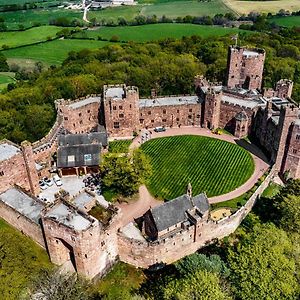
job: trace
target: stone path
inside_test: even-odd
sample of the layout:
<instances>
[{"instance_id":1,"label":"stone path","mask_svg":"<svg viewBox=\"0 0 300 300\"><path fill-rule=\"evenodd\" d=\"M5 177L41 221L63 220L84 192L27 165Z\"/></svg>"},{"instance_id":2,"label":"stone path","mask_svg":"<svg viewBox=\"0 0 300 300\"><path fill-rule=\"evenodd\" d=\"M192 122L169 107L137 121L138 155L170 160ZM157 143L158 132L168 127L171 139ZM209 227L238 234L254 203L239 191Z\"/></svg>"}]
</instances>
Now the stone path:
<instances>
[{"instance_id":1,"label":"stone path","mask_svg":"<svg viewBox=\"0 0 300 300\"><path fill-rule=\"evenodd\" d=\"M251 177L243 185L232 191L226 194L209 198L209 203L216 203L226 201L240 196L252 188L257 181L265 172L269 168L269 164L267 163L267 159L260 149L256 146L237 139L233 136L225 134L218 135L213 133L209 130L204 128L196 127L182 127L180 128L176 128L168 129L164 132L157 133L151 130L152 134L152 138L166 137L170 136L187 135L197 135L210 137L226 141L237 144L247 149L253 157L255 165L255 170ZM130 150L137 148L141 145L141 141L140 137L136 137L130 146Z\"/></svg>"}]
</instances>

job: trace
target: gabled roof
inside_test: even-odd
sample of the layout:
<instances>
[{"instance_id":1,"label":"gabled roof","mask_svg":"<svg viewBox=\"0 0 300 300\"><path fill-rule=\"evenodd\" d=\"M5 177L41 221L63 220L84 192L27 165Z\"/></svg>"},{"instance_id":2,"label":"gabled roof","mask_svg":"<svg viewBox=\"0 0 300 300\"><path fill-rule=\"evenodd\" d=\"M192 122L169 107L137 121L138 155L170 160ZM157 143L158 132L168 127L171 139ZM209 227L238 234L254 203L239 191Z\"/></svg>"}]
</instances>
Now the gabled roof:
<instances>
[{"instance_id":1,"label":"gabled roof","mask_svg":"<svg viewBox=\"0 0 300 300\"><path fill-rule=\"evenodd\" d=\"M194 197L190 198L186 194L165 203L150 210L151 213L158 232L162 231L176 224L186 221L188 218L186 212L194 207L197 207L201 213L205 213L209 208L209 203L207 198L205 194L200 194Z\"/></svg>"}]
</instances>

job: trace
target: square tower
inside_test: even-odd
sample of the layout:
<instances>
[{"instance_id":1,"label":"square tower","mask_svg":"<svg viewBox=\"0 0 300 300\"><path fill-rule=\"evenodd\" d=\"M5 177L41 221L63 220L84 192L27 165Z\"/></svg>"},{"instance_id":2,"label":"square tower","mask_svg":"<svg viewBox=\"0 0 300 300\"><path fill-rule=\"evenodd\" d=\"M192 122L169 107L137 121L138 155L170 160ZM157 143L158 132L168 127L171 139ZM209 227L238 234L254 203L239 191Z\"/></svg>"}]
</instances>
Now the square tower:
<instances>
[{"instance_id":1,"label":"square tower","mask_svg":"<svg viewBox=\"0 0 300 300\"><path fill-rule=\"evenodd\" d=\"M134 87L128 87L125 85L118 85L112 86L104 86L103 98L104 116L104 120L107 132L109 136L113 136L128 137L132 136L134 131L139 131L139 95L138 88Z\"/></svg>"},{"instance_id":2,"label":"square tower","mask_svg":"<svg viewBox=\"0 0 300 300\"><path fill-rule=\"evenodd\" d=\"M247 49L243 47L234 46L230 46L228 53L227 83L227 88L243 88L251 90L257 89L260 90L262 86L262 80L264 64L265 56L265 51L262 49Z\"/></svg>"}]
</instances>

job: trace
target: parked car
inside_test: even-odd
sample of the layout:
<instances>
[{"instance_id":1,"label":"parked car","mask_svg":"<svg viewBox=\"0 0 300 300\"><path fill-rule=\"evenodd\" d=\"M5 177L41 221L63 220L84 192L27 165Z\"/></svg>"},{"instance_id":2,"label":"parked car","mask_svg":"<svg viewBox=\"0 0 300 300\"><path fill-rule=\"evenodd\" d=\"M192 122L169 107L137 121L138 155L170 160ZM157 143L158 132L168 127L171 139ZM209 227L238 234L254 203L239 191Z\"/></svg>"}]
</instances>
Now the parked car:
<instances>
[{"instance_id":1,"label":"parked car","mask_svg":"<svg viewBox=\"0 0 300 300\"><path fill-rule=\"evenodd\" d=\"M49 178L45 177L44 176L43 180L46 185L50 187L51 186L53 185L53 180Z\"/></svg>"},{"instance_id":2,"label":"parked car","mask_svg":"<svg viewBox=\"0 0 300 300\"><path fill-rule=\"evenodd\" d=\"M39 185L42 190L44 190L48 187L46 183L42 180L39 180Z\"/></svg>"},{"instance_id":3,"label":"parked car","mask_svg":"<svg viewBox=\"0 0 300 300\"><path fill-rule=\"evenodd\" d=\"M164 127L157 127L153 130L156 132L162 132L166 131L166 128Z\"/></svg>"},{"instance_id":4,"label":"parked car","mask_svg":"<svg viewBox=\"0 0 300 300\"><path fill-rule=\"evenodd\" d=\"M54 175L53 178L53 180L57 186L62 186L62 182L60 177L58 175Z\"/></svg>"}]
</instances>

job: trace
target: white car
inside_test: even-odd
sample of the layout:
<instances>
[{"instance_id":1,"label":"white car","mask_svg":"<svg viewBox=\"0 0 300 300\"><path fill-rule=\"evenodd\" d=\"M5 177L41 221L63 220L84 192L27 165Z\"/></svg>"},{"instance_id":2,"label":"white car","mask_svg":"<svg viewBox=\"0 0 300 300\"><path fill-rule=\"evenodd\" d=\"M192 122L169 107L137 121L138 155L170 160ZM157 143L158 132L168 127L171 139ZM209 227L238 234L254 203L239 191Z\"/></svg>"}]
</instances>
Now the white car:
<instances>
[{"instance_id":1,"label":"white car","mask_svg":"<svg viewBox=\"0 0 300 300\"><path fill-rule=\"evenodd\" d=\"M53 180L49 178L45 177L44 176L43 180L45 184L49 186L49 187L53 185Z\"/></svg>"},{"instance_id":2,"label":"white car","mask_svg":"<svg viewBox=\"0 0 300 300\"><path fill-rule=\"evenodd\" d=\"M62 186L62 182L59 176L58 175L54 175L53 178L53 180L57 186Z\"/></svg>"},{"instance_id":3,"label":"white car","mask_svg":"<svg viewBox=\"0 0 300 300\"><path fill-rule=\"evenodd\" d=\"M42 190L44 190L48 187L44 181L43 180L39 180L39 185Z\"/></svg>"}]
</instances>

